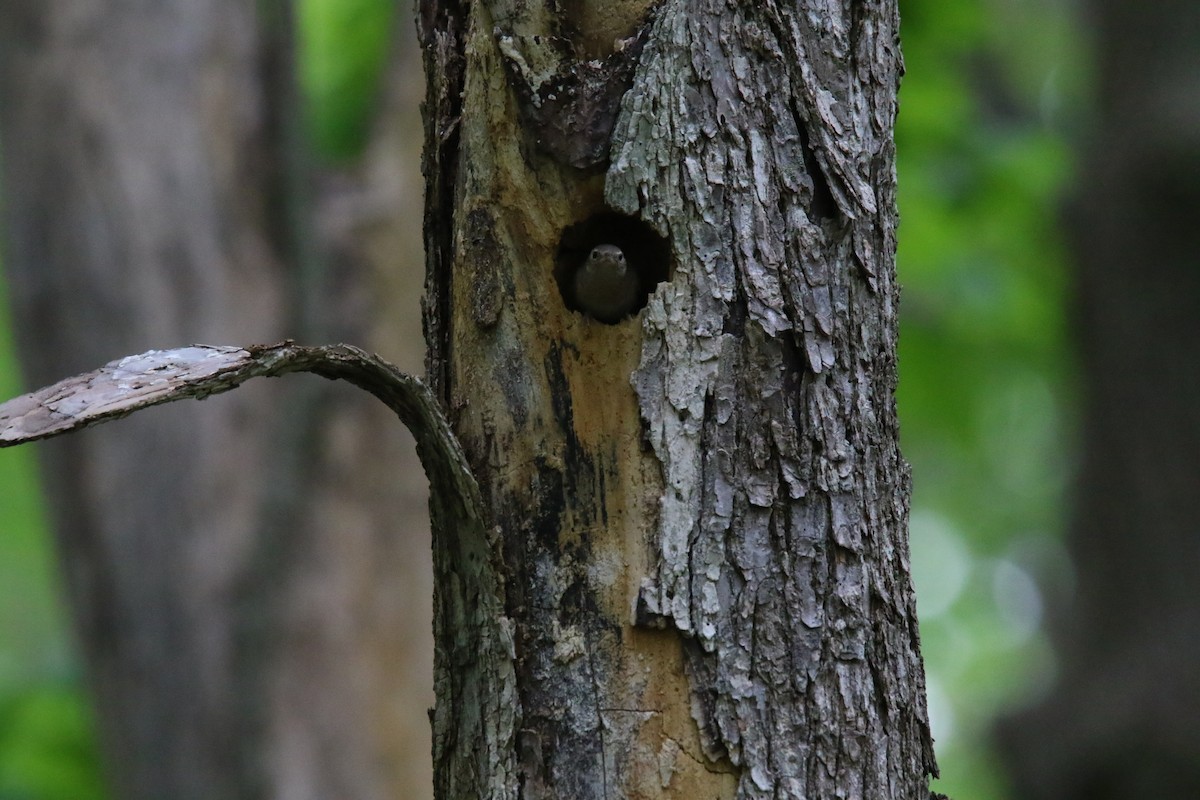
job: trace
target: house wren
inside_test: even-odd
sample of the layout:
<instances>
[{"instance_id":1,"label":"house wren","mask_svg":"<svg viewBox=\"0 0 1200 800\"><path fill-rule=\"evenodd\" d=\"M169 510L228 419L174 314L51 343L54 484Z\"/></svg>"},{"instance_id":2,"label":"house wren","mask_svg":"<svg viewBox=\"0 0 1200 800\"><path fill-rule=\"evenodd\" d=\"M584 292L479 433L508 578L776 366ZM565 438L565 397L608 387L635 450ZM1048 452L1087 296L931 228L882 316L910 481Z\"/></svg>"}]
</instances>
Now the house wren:
<instances>
[{"instance_id":1,"label":"house wren","mask_svg":"<svg viewBox=\"0 0 1200 800\"><path fill-rule=\"evenodd\" d=\"M634 309L640 293L640 281L637 272L629 267L624 254L618 246L610 244L600 244L593 248L576 273L574 281L575 299L580 308L591 317L609 324L618 322Z\"/></svg>"}]
</instances>

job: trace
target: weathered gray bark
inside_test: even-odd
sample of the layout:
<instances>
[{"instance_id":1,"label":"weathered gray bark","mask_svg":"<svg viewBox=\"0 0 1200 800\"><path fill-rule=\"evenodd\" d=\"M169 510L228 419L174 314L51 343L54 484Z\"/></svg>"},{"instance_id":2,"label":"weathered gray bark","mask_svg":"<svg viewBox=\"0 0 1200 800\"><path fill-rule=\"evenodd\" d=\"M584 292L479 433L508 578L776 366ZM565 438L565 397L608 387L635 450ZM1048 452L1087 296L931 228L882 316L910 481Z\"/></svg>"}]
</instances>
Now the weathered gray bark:
<instances>
[{"instance_id":1,"label":"weathered gray bark","mask_svg":"<svg viewBox=\"0 0 1200 800\"><path fill-rule=\"evenodd\" d=\"M1059 664L1054 690L1037 706L1007 721L1003 733L1017 795L1023 798L1192 798L1200 796L1200 669L1200 597L1195 578L1200 572L1200 416L1200 380L1200 244L1196 232L1200 209L1200 5L1186 0L1153 4L1114 0L1095 0L1089 4L1098 34L1099 117L1087 146L1069 222L1077 260L1076 333L1082 366L1083 456L1068 543L1077 572L1069 607L1052 609Z\"/></svg>"},{"instance_id":2,"label":"weathered gray bark","mask_svg":"<svg viewBox=\"0 0 1200 800\"><path fill-rule=\"evenodd\" d=\"M116 795L123 798L328 797L419 797L427 792L427 669L422 666L431 592L421 510L423 480L401 428L367 397L311 382L292 387L256 386L197 408L170 408L43 447L42 456L59 545ZM125 354L199 341L248 342L335 337L362 342L402 360L413 339L396 254L419 246L394 244L395 196L359 190L352 174L331 182L298 169L286 18L264 24L260 11L283 6L242 0L125 0L104 4L51 0L12 0L0 14L0 122L6 214L5 251L25 378L38 386Z\"/></svg>"},{"instance_id":3,"label":"weathered gray bark","mask_svg":"<svg viewBox=\"0 0 1200 800\"><path fill-rule=\"evenodd\" d=\"M429 80L426 138L429 379L450 414L498 528L490 553L505 616L488 618L458 580L463 569L435 534L436 626L435 787L439 798L567 797L916 798L925 796L933 762L908 561L908 470L898 451L895 409L895 188L892 134L900 61L895 4L831 8L824 5L666 1L645 24L646 5L552 4L423 2L421 30ZM582 317L560 290L563 246L580 231L627 238L621 245L661 282L637 319L610 326ZM462 684L463 636L513 637L513 652L477 661L471 690ZM515 668L516 696L463 696L490 684L501 692L510 662ZM629 245L654 241L639 223L663 237L665 264Z\"/></svg>"}]
</instances>

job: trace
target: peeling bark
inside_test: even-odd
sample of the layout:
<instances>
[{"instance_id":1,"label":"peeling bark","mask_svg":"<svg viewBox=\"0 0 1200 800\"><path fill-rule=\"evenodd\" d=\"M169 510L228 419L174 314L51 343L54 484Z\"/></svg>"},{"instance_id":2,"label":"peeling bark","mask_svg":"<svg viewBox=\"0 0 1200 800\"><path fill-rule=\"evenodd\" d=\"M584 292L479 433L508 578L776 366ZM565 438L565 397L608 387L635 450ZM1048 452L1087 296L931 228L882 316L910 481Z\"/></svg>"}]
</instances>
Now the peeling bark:
<instances>
[{"instance_id":1,"label":"peeling bark","mask_svg":"<svg viewBox=\"0 0 1200 800\"><path fill-rule=\"evenodd\" d=\"M606 175L589 172L569 148L545 147L544 92L574 50L559 39L565 29L594 44L576 8L496 2L424 6L430 72L427 131L455 130L427 144L428 214L440 228L430 241L427 307L435 378L499 531L494 561L506 578L506 614L514 629L518 697L517 771L490 785L498 796L548 797L925 797L928 774L935 774L908 561L908 468L898 452L895 407L895 186L892 135L900 63L895 5L847 9L669 2L630 18L612 42L642 41L630 90L621 95ZM561 235L614 210L647 224L669 244L665 278L634 321L604 326L565 305L554 276ZM436 584L450 586L456 567L442 559Z\"/></svg>"},{"instance_id":2,"label":"peeling bark","mask_svg":"<svg viewBox=\"0 0 1200 800\"><path fill-rule=\"evenodd\" d=\"M606 191L611 206L642 215L670 238L678 263L673 283L658 291L645 315L642 358L634 380L652 446L662 465L665 485L653 573L639 595L643 613L665 617L695 645L688 650L694 691L701 697L705 753L726 756L745 770L738 797L918 796L933 768L907 553L908 468L898 453L895 408L894 180L891 136L899 64L895 16L830 17L816 30L805 13L767 4L733 13L716 2L703 9L664 6L618 126Z\"/></svg>"}]
</instances>

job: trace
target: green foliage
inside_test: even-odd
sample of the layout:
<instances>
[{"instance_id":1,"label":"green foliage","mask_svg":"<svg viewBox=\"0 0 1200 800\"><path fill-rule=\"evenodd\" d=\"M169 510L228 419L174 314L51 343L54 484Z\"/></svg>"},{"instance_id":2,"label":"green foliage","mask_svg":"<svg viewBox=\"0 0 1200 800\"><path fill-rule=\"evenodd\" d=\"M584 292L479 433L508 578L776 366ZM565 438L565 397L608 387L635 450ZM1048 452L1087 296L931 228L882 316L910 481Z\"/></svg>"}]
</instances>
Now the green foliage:
<instances>
[{"instance_id":1,"label":"green foliage","mask_svg":"<svg viewBox=\"0 0 1200 800\"><path fill-rule=\"evenodd\" d=\"M105 797L96 751L90 715L81 687L69 679L73 674L65 621L58 600L58 589L43 506L35 473L33 448L0 449L0 800L90 800ZM0 397L7 399L21 392L12 355L11 329L7 315L7 301L0 280Z\"/></svg>"},{"instance_id":2,"label":"green foliage","mask_svg":"<svg viewBox=\"0 0 1200 800\"><path fill-rule=\"evenodd\" d=\"M106 796L94 739L91 712L76 686L43 685L0 698L0 800L101 800Z\"/></svg>"},{"instance_id":3,"label":"green foliage","mask_svg":"<svg viewBox=\"0 0 1200 800\"><path fill-rule=\"evenodd\" d=\"M42 501L35 473L34 452L31 447L0 450L0 644L0 693L7 682L24 680L30 654L41 653L33 659L44 661L47 653L61 646L63 622L57 602L53 571L52 555L49 550ZM10 398L21 392L12 352L11 334L3 285L0 285L0 398Z\"/></svg>"},{"instance_id":4,"label":"green foliage","mask_svg":"<svg viewBox=\"0 0 1200 800\"><path fill-rule=\"evenodd\" d=\"M1005 3L976 0L949 5L930 0L901 0L902 27L907 73L902 87L897 139L901 228L897 268L903 285L899 401L905 453L913 466L912 560L942 780L936 788L953 797L1004 798L1004 784L985 737L993 716L1037 689L1052 667L1041 629L1041 580L1065 570L1059 539L1065 485L1071 466L1071 399L1064 313L1066 273L1056 211L1072 167L1063 129L1071 122L1055 98L1080 96L1082 58L1067 9L1048 2Z\"/></svg>"},{"instance_id":5,"label":"green foliage","mask_svg":"<svg viewBox=\"0 0 1200 800\"><path fill-rule=\"evenodd\" d=\"M380 91L380 82L394 36L396 3L385 0L300 0L297 6L298 25L299 77L305 103L308 132L318 151L329 159L340 160L354 157L365 144Z\"/></svg>"}]
</instances>

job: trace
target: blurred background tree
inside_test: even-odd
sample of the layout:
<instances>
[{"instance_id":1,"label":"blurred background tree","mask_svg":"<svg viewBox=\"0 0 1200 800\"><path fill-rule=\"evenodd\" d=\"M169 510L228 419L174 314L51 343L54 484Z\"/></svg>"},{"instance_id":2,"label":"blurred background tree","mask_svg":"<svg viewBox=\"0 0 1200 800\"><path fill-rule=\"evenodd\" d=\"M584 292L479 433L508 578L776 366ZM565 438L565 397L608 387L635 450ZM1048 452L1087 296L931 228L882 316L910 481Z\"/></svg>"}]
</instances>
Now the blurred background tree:
<instances>
[{"instance_id":1,"label":"blurred background tree","mask_svg":"<svg viewBox=\"0 0 1200 800\"><path fill-rule=\"evenodd\" d=\"M1067 491L1077 464L1078 396L1070 352L1070 279L1059 211L1076 171L1070 143L1084 139L1094 82L1081 10L1068 0L967 0L961 3L901 0L906 69L897 134L901 215L899 270L903 285L900 403L905 452L913 466L912 546L932 717L943 779L934 787L952 797L991 800L1014 797L1013 785L988 734L998 716L1042 702L1052 690L1058 664L1049 639L1046 608L1064 608L1074 592L1075 570L1066 545ZM386 295L408 297L404 314L374 318L364 344L416 338L397 318L413 319L420 285L418 237L395 232L392 215L419 221L414 121L421 84L408 10L385 0L301 0L295 26L305 157L317 159L305 182L291 187L319 207L333 247L357 253L351 277ZM28 448L0 453L0 800L106 797L79 666L60 605L43 505ZM0 395L18 391L8 320L0 317ZM1193 12L1164 3L1163 18L1177 18L1179 38L1200 42ZM407 274L388 263L388 251L409 248ZM1165 281L1194 304L1195 284ZM367 170L392 177L390 183L362 180ZM393 360L417 359L376 347ZM1100 46L1114 46L1116 25ZM1187 192L1187 171L1173 185ZM412 758L427 758L427 743Z\"/></svg>"},{"instance_id":2,"label":"blurred background tree","mask_svg":"<svg viewBox=\"0 0 1200 800\"><path fill-rule=\"evenodd\" d=\"M123 422L115 436L96 429L68 442L38 445L46 502L30 489L29 453L3 452L4 486L20 499L1 504L0 536L4 630L0 632L0 798L87 798L103 794L94 741L101 742L111 797L213 800L251 795L292 797L423 797L432 789L428 708L432 701L432 571L424 507L425 481L406 431L372 398L327 382L298 381L288 387L264 385L175 414L171 409ZM12 349L20 354L26 384L41 384L124 354L194 341L354 341L417 373L423 361L418 298L422 287L419 68L411 30L391 4L225 0L131 0L99 5L67 0L12 0L0 15L0 137L5 213L4 265L15 348L5 348L4 376L15 389ZM39 501L54 537L76 649L61 626ZM82 687L100 713L88 714Z\"/></svg>"},{"instance_id":3,"label":"blurred background tree","mask_svg":"<svg viewBox=\"0 0 1200 800\"><path fill-rule=\"evenodd\" d=\"M1200 796L1200 595L1196 588L1200 565L1200 283L1200 3L1179 0L1150 4L1094 0L1086 6L1095 32L1095 120L1083 138L1078 178L1070 189L1066 227L1075 263L1070 301L1071 336L1080 358L1081 455L1065 540L1075 576L1070 602L1050 606L1057 680L1047 693L1005 718L1002 738L1017 796L1031 800L1142 798L1186 800Z\"/></svg>"}]
</instances>

